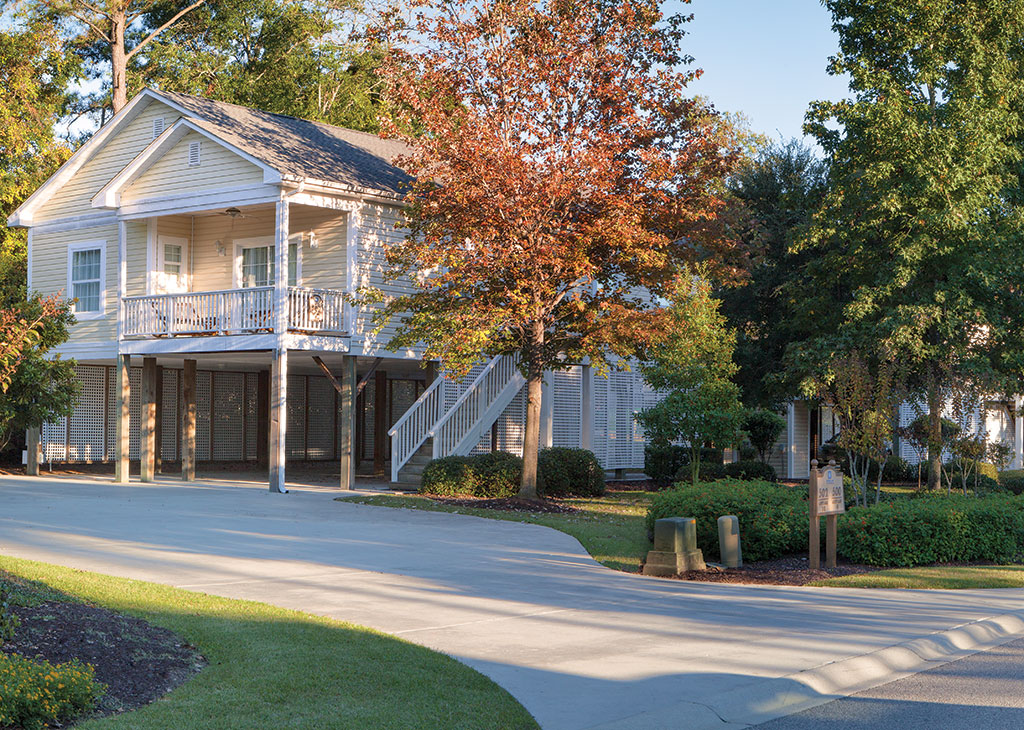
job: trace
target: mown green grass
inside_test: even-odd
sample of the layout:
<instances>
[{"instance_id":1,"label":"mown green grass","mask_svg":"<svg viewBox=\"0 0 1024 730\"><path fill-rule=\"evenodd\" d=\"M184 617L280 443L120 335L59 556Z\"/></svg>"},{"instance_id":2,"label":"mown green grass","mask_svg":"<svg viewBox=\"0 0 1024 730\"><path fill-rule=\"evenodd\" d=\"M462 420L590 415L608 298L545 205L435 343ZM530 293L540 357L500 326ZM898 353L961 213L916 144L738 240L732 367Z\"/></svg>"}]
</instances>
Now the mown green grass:
<instances>
[{"instance_id":1,"label":"mown green grass","mask_svg":"<svg viewBox=\"0 0 1024 730\"><path fill-rule=\"evenodd\" d=\"M892 569L834 578L815 582L810 585L830 587L921 589L966 589L1019 588L1024 587L1024 566L1020 565L1002 566L930 566Z\"/></svg>"},{"instance_id":2,"label":"mown green grass","mask_svg":"<svg viewBox=\"0 0 1024 730\"><path fill-rule=\"evenodd\" d=\"M195 592L0 556L0 573L40 584L22 583L15 602L38 600L32 596L44 590L43 601L60 597L53 592L141 618L174 631L199 649L209 666L164 699L131 712L78 724L84 730L159 730L283 728L538 728L534 720L510 695L487 678L451 658L370 629L255 602L232 600Z\"/></svg>"},{"instance_id":3,"label":"mown green grass","mask_svg":"<svg viewBox=\"0 0 1024 730\"><path fill-rule=\"evenodd\" d=\"M644 521L652 493L636 490L611 492L602 497L560 499L559 503L579 509L581 513L571 514L522 513L441 504L423 497L402 494L342 497L336 500L371 505L464 514L494 519L548 526L566 533L577 539L593 558L607 567L627 572L639 572L641 561L650 549Z\"/></svg>"}]
</instances>

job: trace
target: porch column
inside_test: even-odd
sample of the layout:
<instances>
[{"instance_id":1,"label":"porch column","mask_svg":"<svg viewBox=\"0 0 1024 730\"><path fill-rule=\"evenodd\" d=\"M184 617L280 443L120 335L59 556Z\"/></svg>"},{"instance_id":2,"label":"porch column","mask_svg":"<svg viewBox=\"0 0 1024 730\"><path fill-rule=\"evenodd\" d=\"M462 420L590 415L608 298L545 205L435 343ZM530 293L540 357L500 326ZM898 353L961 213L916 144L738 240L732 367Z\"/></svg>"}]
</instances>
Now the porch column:
<instances>
[{"instance_id":1,"label":"porch column","mask_svg":"<svg viewBox=\"0 0 1024 730\"><path fill-rule=\"evenodd\" d=\"M340 432L339 446L340 450L340 490L352 490L355 485L355 400L357 384L356 369L356 358L352 356L344 356L342 367L339 426Z\"/></svg>"},{"instance_id":2,"label":"porch column","mask_svg":"<svg viewBox=\"0 0 1024 730\"><path fill-rule=\"evenodd\" d=\"M378 370L375 374L374 409L374 473L379 474L385 473L385 464L389 437L387 433L387 376L385 371Z\"/></svg>"},{"instance_id":3,"label":"porch column","mask_svg":"<svg viewBox=\"0 0 1024 730\"><path fill-rule=\"evenodd\" d=\"M1014 426L1014 442L1013 469L1024 469L1024 414L1022 414L1019 406L1015 413Z\"/></svg>"},{"instance_id":4,"label":"porch column","mask_svg":"<svg viewBox=\"0 0 1024 730\"><path fill-rule=\"evenodd\" d=\"M794 479L795 469L795 452L796 448L795 439L795 403L791 401L787 403L786 420L787 424L786 431L786 478Z\"/></svg>"},{"instance_id":5,"label":"porch column","mask_svg":"<svg viewBox=\"0 0 1024 730\"><path fill-rule=\"evenodd\" d=\"M181 434L181 473L183 481L191 481L195 480L196 422L196 360L185 359L182 377Z\"/></svg>"},{"instance_id":6,"label":"porch column","mask_svg":"<svg viewBox=\"0 0 1024 730\"><path fill-rule=\"evenodd\" d=\"M267 467L269 463L268 454L269 445L270 393L270 371L259 371L257 385L257 424L256 449L257 463L261 466Z\"/></svg>"},{"instance_id":7,"label":"porch column","mask_svg":"<svg viewBox=\"0 0 1024 730\"><path fill-rule=\"evenodd\" d=\"M26 440L27 457L26 474L32 476L38 476L39 472L40 454L40 427L31 427L27 429Z\"/></svg>"},{"instance_id":8,"label":"porch column","mask_svg":"<svg viewBox=\"0 0 1024 730\"><path fill-rule=\"evenodd\" d=\"M544 375L542 383L542 392L540 416L540 448L549 448L553 446L553 409L554 389L553 384L554 372L548 370Z\"/></svg>"},{"instance_id":9,"label":"porch column","mask_svg":"<svg viewBox=\"0 0 1024 730\"><path fill-rule=\"evenodd\" d=\"M140 481L145 482L152 482L155 474L156 428L156 358L146 356L143 360L142 381L141 426L140 433Z\"/></svg>"},{"instance_id":10,"label":"porch column","mask_svg":"<svg viewBox=\"0 0 1024 730\"><path fill-rule=\"evenodd\" d=\"M274 297L275 333L280 337L287 333L289 320L288 303L288 271L289 257L288 253L289 221L289 204L287 200L280 200L276 203L275 226L275 266Z\"/></svg>"},{"instance_id":11,"label":"porch column","mask_svg":"<svg viewBox=\"0 0 1024 730\"><path fill-rule=\"evenodd\" d=\"M130 429L130 355L117 355L116 364L116 415L117 413L115 452L115 483L129 483Z\"/></svg>"},{"instance_id":12,"label":"porch column","mask_svg":"<svg viewBox=\"0 0 1024 730\"><path fill-rule=\"evenodd\" d=\"M269 490L275 493L286 493L286 473L287 379L288 355L287 349L279 348L274 354L272 363L271 378L269 433Z\"/></svg>"},{"instance_id":13,"label":"porch column","mask_svg":"<svg viewBox=\"0 0 1024 730\"><path fill-rule=\"evenodd\" d=\"M581 448L593 451L593 423L594 419L593 406L593 373L590 365L582 365L581 372Z\"/></svg>"}]
</instances>

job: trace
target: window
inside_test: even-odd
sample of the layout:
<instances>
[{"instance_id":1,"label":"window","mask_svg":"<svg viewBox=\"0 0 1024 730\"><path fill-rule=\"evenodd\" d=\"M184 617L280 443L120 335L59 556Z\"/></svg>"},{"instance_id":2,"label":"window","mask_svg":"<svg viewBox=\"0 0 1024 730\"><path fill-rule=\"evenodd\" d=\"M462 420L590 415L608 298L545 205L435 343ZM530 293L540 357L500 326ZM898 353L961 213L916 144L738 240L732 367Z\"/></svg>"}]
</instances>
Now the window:
<instances>
[{"instance_id":1,"label":"window","mask_svg":"<svg viewBox=\"0 0 1024 730\"><path fill-rule=\"evenodd\" d=\"M275 251L273 246L248 246L240 245L240 286L244 288L253 287L270 286L274 285L275 269L274 255ZM299 247L297 242L289 242L288 286L296 286L298 281L298 269Z\"/></svg>"},{"instance_id":2,"label":"window","mask_svg":"<svg viewBox=\"0 0 1024 730\"><path fill-rule=\"evenodd\" d=\"M201 161L201 141L193 141L189 143L188 150L188 166L190 167L199 166Z\"/></svg>"},{"instance_id":3,"label":"window","mask_svg":"<svg viewBox=\"0 0 1024 730\"><path fill-rule=\"evenodd\" d=\"M75 301L72 308L79 319L97 318L104 315L104 293L105 241L73 244L69 248L68 273L68 296Z\"/></svg>"},{"instance_id":4,"label":"window","mask_svg":"<svg viewBox=\"0 0 1024 730\"><path fill-rule=\"evenodd\" d=\"M182 272L182 265L183 261L182 246L179 244L168 244L164 244L164 273L171 277L180 277Z\"/></svg>"}]
</instances>

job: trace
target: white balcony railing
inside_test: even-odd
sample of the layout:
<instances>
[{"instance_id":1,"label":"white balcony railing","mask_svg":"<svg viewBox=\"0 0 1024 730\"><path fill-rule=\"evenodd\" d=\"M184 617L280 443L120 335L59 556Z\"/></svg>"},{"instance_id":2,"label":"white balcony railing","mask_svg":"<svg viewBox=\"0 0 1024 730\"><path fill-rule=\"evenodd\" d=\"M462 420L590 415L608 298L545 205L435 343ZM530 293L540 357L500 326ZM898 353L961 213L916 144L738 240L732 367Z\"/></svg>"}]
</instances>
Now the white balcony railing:
<instances>
[{"instance_id":1,"label":"white balcony railing","mask_svg":"<svg viewBox=\"0 0 1024 730\"><path fill-rule=\"evenodd\" d=\"M125 297L122 332L125 337L159 337L234 334L272 332L274 328L274 287L254 287L217 291ZM335 290L288 287L289 331L341 334L344 330L344 293Z\"/></svg>"}]
</instances>

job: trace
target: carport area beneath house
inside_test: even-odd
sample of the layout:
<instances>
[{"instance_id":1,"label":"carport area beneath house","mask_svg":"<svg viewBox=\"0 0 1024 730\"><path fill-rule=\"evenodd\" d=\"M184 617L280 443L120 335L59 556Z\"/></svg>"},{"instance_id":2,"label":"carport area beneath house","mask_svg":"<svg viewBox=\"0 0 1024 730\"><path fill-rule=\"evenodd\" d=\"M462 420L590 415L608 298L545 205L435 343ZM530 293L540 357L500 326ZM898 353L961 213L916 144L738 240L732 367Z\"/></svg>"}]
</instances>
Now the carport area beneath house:
<instances>
[{"instance_id":1,"label":"carport area beneath house","mask_svg":"<svg viewBox=\"0 0 1024 730\"><path fill-rule=\"evenodd\" d=\"M130 355L127 365L127 472L134 478L204 480L267 485L271 472L275 354L269 351L223 352L207 353ZM426 388L434 374L417 360L346 356L338 353L289 350L285 366L283 407L285 484L299 486L340 489L342 464L348 442L354 464L355 488L387 486L390 469L390 439L386 433ZM118 361L82 361L75 367L82 387L78 404L71 416L44 426L40 434L40 473L115 475L118 458L118 431L120 420ZM147 426L152 428L153 459L150 474L143 474ZM190 449L189 402L194 406L191 450L194 455L194 471L185 474L184 463ZM345 434L346 407L353 425ZM350 407L345 401L346 391L351 395ZM152 412L147 424L147 403Z\"/></svg>"}]
</instances>

